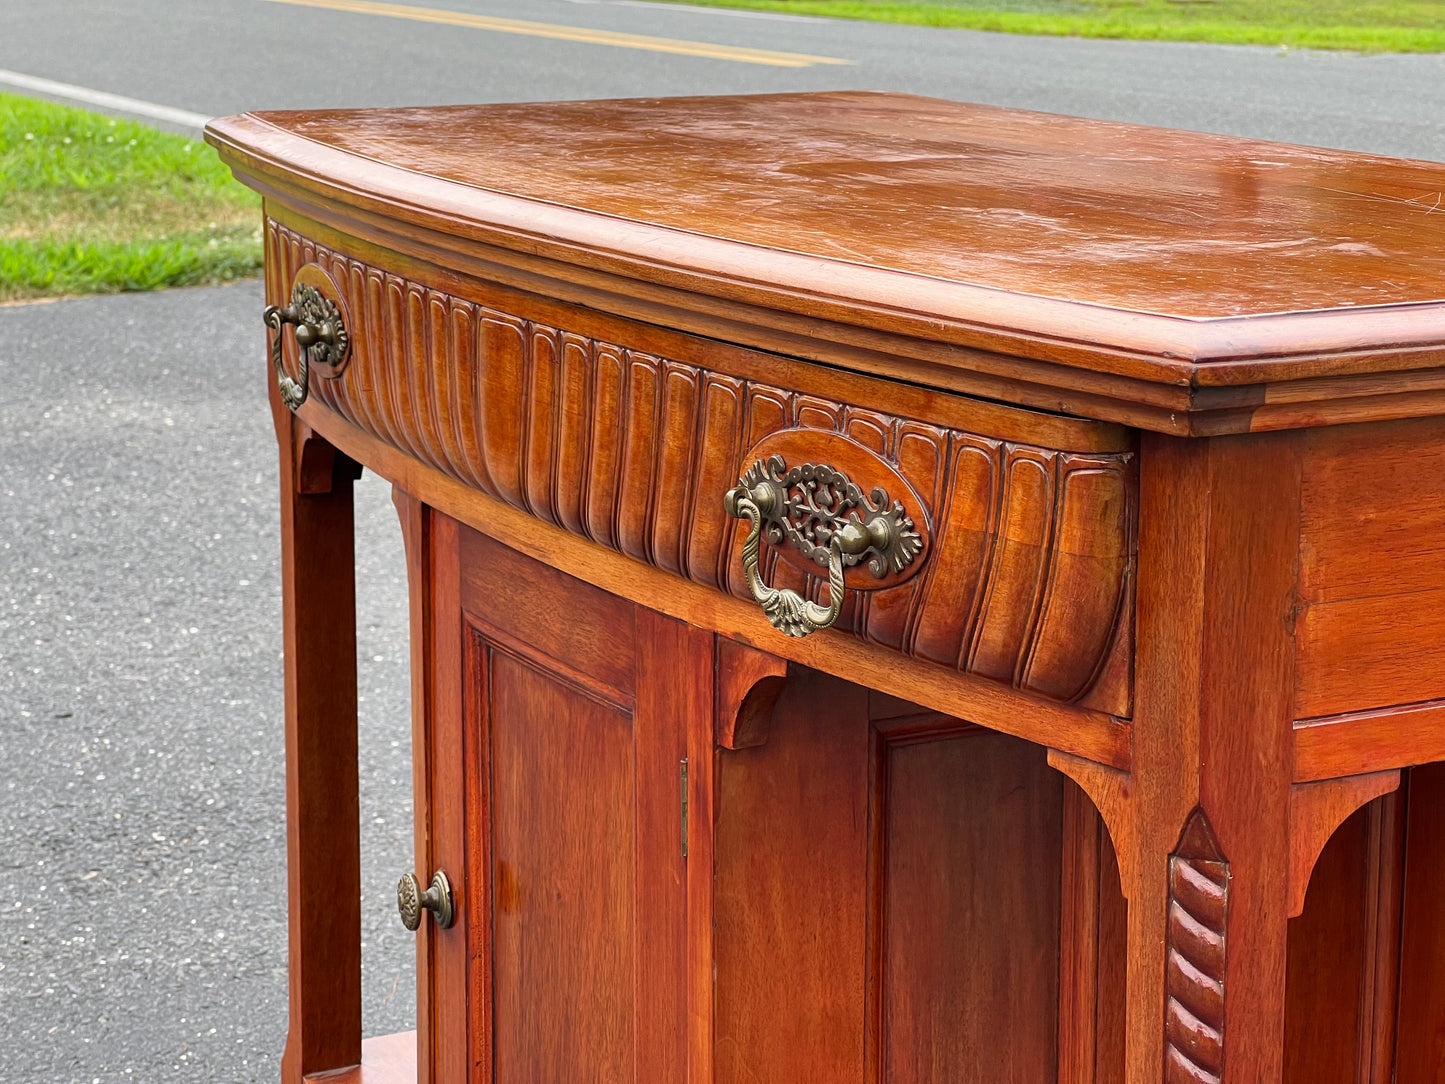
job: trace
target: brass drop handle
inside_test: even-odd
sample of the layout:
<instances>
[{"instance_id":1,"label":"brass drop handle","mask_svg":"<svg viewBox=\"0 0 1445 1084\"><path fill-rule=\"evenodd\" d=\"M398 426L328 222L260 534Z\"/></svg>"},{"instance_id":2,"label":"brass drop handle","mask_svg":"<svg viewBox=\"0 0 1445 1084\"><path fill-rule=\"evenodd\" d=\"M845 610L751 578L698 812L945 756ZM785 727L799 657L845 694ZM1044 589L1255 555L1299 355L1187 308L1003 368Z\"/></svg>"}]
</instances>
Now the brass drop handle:
<instances>
[{"instance_id":1,"label":"brass drop handle","mask_svg":"<svg viewBox=\"0 0 1445 1084\"><path fill-rule=\"evenodd\" d=\"M845 592L844 569L868 559L870 571L878 578L907 567L922 549L922 540L900 501L891 500L881 487L867 494L843 473L827 465L805 464L789 469L780 455L755 463L724 498L725 509L733 518L746 518L751 526L742 550L743 571L750 590L774 628L798 638L835 624L841 612ZM764 531L774 546L786 540L809 559L828 568L828 605L820 605L787 588L772 588L763 582L760 572L760 547Z\"/></svg>"},{"instance_id":2,"label":"brass drop handle","mask_svg":"<svg viewBox=\"0 0 1445 1084\"><path fill-rule=\"evenodd\" d=\"M339 308L314 286L298 281L293 288L290 305L284 308L272 305L263 310L263 322L273 330L271 358L283 403L293 412L308 399L311 364L337 366L348 349L348 336ZM297 379L293 379L284 371L282 329L287 324L294 325L299 358Z\"/></svg>"},{"instance_id":3,"label":"brass drop handle","mask_svg":"<svg viewBox=\"0 0 1445 1084\"><path fill-rule=\"evenodd\" d=\"M443 871L438 870L434 874L429 886L424 892L417 877L409 871L400 878L397 888L397 903L402 922L408 930L415 931L420 927L423 911L432 911L437 926L442 929L450 928L455 922L454 898L449 880Z\"/></svg>"},{"instance_id":4,"label":"brass drop handle","mask_svg":"<svg viewBox=\"0 0 1445 1084\"><path fill-rule=\"evenodd\" d=\"M727 494L726 503L728 513L735 518L747 518L751 525L742 550L742 566L750 591L774 627L791 637L801 637L834 624L841 612L844 594L842 551L836 536L830 540L828 548L829 604L825 607L806 599L791 589L770 587L762 581L759 568L761 537L765 515L763 509L771 506L773 498L769 490L762 486L746 490L741 485Z\"/></svg>"}]
</instances>

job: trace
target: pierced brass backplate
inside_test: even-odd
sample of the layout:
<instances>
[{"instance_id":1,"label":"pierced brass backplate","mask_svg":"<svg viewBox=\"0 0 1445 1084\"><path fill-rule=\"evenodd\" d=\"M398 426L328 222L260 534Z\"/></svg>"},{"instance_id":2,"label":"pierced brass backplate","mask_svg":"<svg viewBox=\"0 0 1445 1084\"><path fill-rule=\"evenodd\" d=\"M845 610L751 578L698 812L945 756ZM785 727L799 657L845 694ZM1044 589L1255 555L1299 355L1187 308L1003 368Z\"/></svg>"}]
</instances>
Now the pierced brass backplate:
<instances>
[{"instance_id":1,"label":"pierced brass backplate","mask_svg":"<svg viewBox=\"0 0 1445 1084\"><path fill-rule=\"evenodd\" d=\"M752 593L773 626L789 636L800 637L834 624L842 611L845 568L867 561L870 572L878 579L907 568L924 548L923 540L900 500L892 500L881 486L866 493L844 473L830 466L807 463L789 468L780 454L756 462L724 497L728 515L749 520L751 526L742 551L744 573ZM813 562L828 568L829 602L824 607L789 589L775 589L763 583L759 569L761 540L764 533L772 546L787 542Z\"/></svg>"},{"instance_id":2,"label":"pierced brass backplate","mask_svg":"<svg viewBox=\"0 0 1445 1084\"><path fill-rule=\"evenodd\" d=\"M267 306L263 313L263 322L273 330L271 358L283 403L293 412L308 399L311 369L315 368L324 376L333 378L339 375L347 357L350 341L341 307L323 294L321 286L335 286L324 271L314 265L308 265L299 272L293 285L290 303L287 307ZM284 369L282 328L288 324L293 325L298 351L298 375L294 380Z\"/></svg>"}]
</instances>

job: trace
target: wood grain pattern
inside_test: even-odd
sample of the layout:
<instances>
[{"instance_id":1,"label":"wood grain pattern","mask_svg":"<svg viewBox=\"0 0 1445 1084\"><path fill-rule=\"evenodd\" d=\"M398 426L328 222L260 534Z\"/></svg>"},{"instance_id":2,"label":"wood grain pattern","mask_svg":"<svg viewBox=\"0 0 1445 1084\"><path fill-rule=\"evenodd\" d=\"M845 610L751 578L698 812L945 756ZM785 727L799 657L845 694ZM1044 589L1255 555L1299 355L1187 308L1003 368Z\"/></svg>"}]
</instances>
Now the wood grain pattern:
<instances>
[{"instance_id":1,"label":"wood grain pattern","mask_svg":"<svg viewBox=\"0 0 1445 1084\"><path fill-rule=\"evenodd\" d=\"M1169 863L1169 908L1166 973L1166 1006L1165 1079L1168 1084L1216 1084L1223 1079L1225 1040L1226 923L1229 903L1229 866L1202 810L1195 810Z\"/></svg>"},{"instance_id":2,"label":"wood grain pattern","mask_svg":"<svg viewBox=\"0 0 1445 1084\"><path fill-rule=\"evenodd\" d=\"M788 681L777 710L788 726L776 729L765 746L718 754L713 907L715 930L715 1084L752 1084L757 1081L860 1079L863 1070L869 779L867 697L865 689L807 671Z\"/></svg>"},{"instance_id":3,"label":"wood grain pattern","mask_svg":"<svg viewBox=\"0 0 1445 1084\"><path fill-rule=\"evenodd\" d=\"M1308 436L1301 497L1299 666L1295 709L1299 718L1339 715L1445 698L1445 495L1445 434L1435 418L1366 426L1343 426L1312 432Z\"/></svg>"},{"instance_id":4,"label":"wood grain pattern","mask_svg":"<svg viewBox=\"0 0 1445 1084\"><path fill-rule=\"evenodd\" d=\"M892 95L853 93L254 114L212 122L206 136L246 181L298 209L396 239L393 244L454 266L490 264L496 274L553 296L592 297L633 316L666 308L669 326L937 387L1193 435L1440 413L1438 390L1445 334L1438 284L1442 265L1423 194L1442 189L1441 166Z\"/></svg>"},{"instance_id":5,"label":"wood grain pattern","mask_svg":"<svg viewBox=\"0 0 1445 1084\"><path fill-rule=\"evenodd\" d=\"M1058 1084L1118 1084L1124 1079L1124 1041L1127 917L1115 851L1102 817L1081 787L1066 778L1063 795L1061 905L1060 910Z\"/></svg>"},{"instance_id":6,"label":"wood grain pattern","mask_svg":"<svg viewBox=\"0 0 1445 1084\"><path fill-rule=\"evenodd\" d=\"M1148 436L1141 444L1141 544L1137 698L1129 821L1121 863L1129 905L1129 1007L1126 1080L1146 1084L1173 1064L1181 1080L1217 1078L1227 1084L1281 1079L1285 1020L1293 652L1292 619L1298 577L1300 441L1296 433L1190 441ZM1228 856L1228 904L1215 925L1202 909L1214 902L1208 873ZM1159 1001L1172 974L1179 991L1200 995L1195 1005L1175 995L1183 1011L1163 1028ZM1185 944L1185 915L1194 915L1203 955L1165 949ZM1200 874L1191 903L1183 898L1189 870Z\"/></svg>"},{"instance_id":7,"label":"wood grain pattern","mask_svg":"<svg viewBox=\"0 0 1445 1084\"><path fill-rule=\"evenodd\" d=\"M720 498L752 461L750 449L767 435L792 428L850 440L877 454L912 485L934 525L935 552L907 584L853 595L841 623L869 642L1057 700L1084 698L1121 716L1128 711L1127 670L1108 669L1109 686L1097 688L1130 598L1134 557L1133 474L1130 455L1070 452L1030 446L921 422L702 369L463 301L345 257L272 222L267 231L283 277L318 262L351 291L347 304L365 333L354 336L353 359L341 379L315 381L313 395L344 417L430 466L515 507L646 563L747 598L739 560L742 526L727 517ZM763 570L768 579L819 596L827 578L783 568L770 550ZM857 479L866 489L887 479Z\"/></svg>"},{"instance_id":8,"label":"wood grain pattern","mask_svg":"<svg viewBox=\"0 0 1445 1084\"><path fill-rule=\"evenodd\" d=\"M1288 848L1292 726L1290 679L1295 663L1291 616L1296 599L1302 445L1300 434L1286 432L1211 441L1209 487L1211 507L1207 523L1208 591L1202 617L1206 635L1201 687L1200 804L1230 864L1228 927L1225 1084L1277 1079L1282 1073L1286 997Z\"/></svg>"},{"instance_id":9,"label":"wood grain pattern","mask_svg":"<svg viewBox=\"0 0 1445 1084\"><path fill-rule=\"evenodd\" d=\"M727 639L718 641L715 707L715 743L720 749L737 750L763 744L768 738L777 701L785 687L788 668L785 660Z\"/></svg>"},{"instance_id":10,"label":"wood grain pattern","mask_svg":"<svg viewBox=\"0 0 1445 1084\"><path fill-rule=\"evenodd\" d=\"M488 666L495 876L495 1073L503 1080L637 1080L635 960L638 923L633 894L637 849L633 811L635 789L631 713L557 681L507 653L496 653ZM556 720L554 727L533 726L534 718Z\"/></svg>"},{"instance_id":11,"label":"wood grain pattern","mask_svg":"<svg viewBox=\"0 0 1445 1084\"><path fill-rule=\"evenodd\" d=\"M1290 919L1287 977L1284 1080L1292 1084L1369 1084L1369 1078L1359 1079L1358 1048L1363 1033L1360 1007L1366 950L1365 921L1366 813L1349 818L1331 838L1321 854L1300 914Z\"/></svg>"},{"instance_id":12,"label":"wood grain pattern","mask_svg":"<svg viewBox=\"0 0 1445 1084\"><path fill-rule=\"evenodd\" d=\"M1445 972L1445 923L1440 922L1445 910L1445 806L1445 763L1412 768L1409 781L1403 915L1401 921L1399 1011L1396 1042L1395 1081L1437 1084L1445 1077L1445 985L1440 978Z\"/></svg>"},{"instance_id":13,"label":"wood grain pattern","mask_svg":"<svg viewBox=\"0 0 1445 1084\"><path fill-rule=\"evenodd\" d=\"M269 300L306 274L336 293L356 334L345 373L318 373L314 396L293 418L274 405L282 447L293 970L287 1081L341 1066L357 1047L353 845L354 700L347 568L333 567L350 458L397 482L413 593L419 867L461 870L458 927L419 934L421 1080L796 1081L1066 1080L1069 1084L1417 1084L1443 1065L1440 801L1445 658L1445 322L1439 246L1404 183L1445 177L1442 168L874 95L847 95L250 116L217 123L210 138L265 198ZM747 599L736 562L741 531L718 498L769 442L898 490L927 539L918 566L872 585L855 568L840 628L785 645ZM818 596L814 566L768 551L768 581Z\"/></svg>"},{"instance_id":14,"label":"wood grain pattern","mask_svg":"<svg viewBox=\"0 0 1445 1084\"><path fill-rule=\"evenodd\" d=\"M354 1068L337 1072L328 1072L305 1077L305 1084L415 1084L418 1079L417 1032L410 1031L365 1039L361 1044L361 1063Z\"/></svg>"},{"instance_id":15,"label":"wood grain pattern","mask_svg":"<svg viewBox=\"0 0 1445 1084\"><path fill-rule=\"evenodd\" d=\"M878 804L884 836L881 999L883 1038L880 1080L932 1084L966 1081L1030 1084L1056 1077L1059 991L1061 779L1048 769L1042 749L977 728L952 738L892 742L883 726L883 790Z\"/></svg>"},{"instance_id":16,"label":"wood grain pattern","mask_svg":"<svg viewBox=\"0 0 1445 1084\"><path fill-rule=\"evenodd\" d=\"M294 1084L309 1075L357 1065L361 1052L361 934L353 494L357 466L290 414L273 391L272 412L279 446L281 489L280 567L284 656L289 1027L282 1062L282 1080Z\"/></svg>"},{"instance_id":17,"label":"wood grain pattern","mask_svg":"<svg viewBox=\"0 0 1445 1084\"><path fill-rule=\"evenodd\" d=\"M1289 933L1284 1078L1289 1084L1393 1084L1395 1018L1398 1005L1400 926L1404 864L1404 803L1393 793L1357 811L1334 833L1320 855L1300 915L1291 919Z\"/></svg>"},{"instance_id":18,"label":"wood grain pattern","mask_svg":"<svg viewBox=\"0 0 1445 1084\"><path fill-rule=\"evenodd\" d=\"M578 579L683 621L753 645L765 644L767 651L803 665L901 695L934 710L967 717L979 723L1115 769L1128 769L1131 755L1129 722L1082 704L1066 705L885 650L833 629L800 639L778 636L756 604L680 578L598 546L580 536L538 520L405 455L327 409L308 403L300 411L325 437L352 458L365 463L448 516L508 546L519 549Z\"/></svg>"},{"instance_id":19,"label":"wood grain pattern","mask_svg":"<svg viewBox=\"0 0 1445 1084\"><path fill-rule=\"evenodd\" d=\"M1362 774L1373 770L1405 767L1445 760L1445 699L1297 721L1294 727L1294 780L1298 782Z\"/></svg>"},{"instance_id":20,"label":"wood grain pattern","mask_svg":"<svg viewBox=\"0 0 1445 1084\"><path fill-rule=\"evenodd\" d=\"M1364 805L1397 788L1400 782L1400 771L1393 770L1295 785L1290 791L1290 855L1288 879L1288 916L1294 919L1304 909L1307 892L1319 855L1342 823Z\"/></svg>"},{"instance_id":21,"label":"wood grain pattern","mask_svg":"<svg viewBox=\"0 0 1445 1084\"><path fill-rule=\"evenodd\" d=\"M464 621L466 746L472 767L465 812L469 828L465 883L476 920L470 927L471 974L445 993L460 1006L490 1006L483 1038L473 1037L470 1071L453 1079L650 1081L682 1078L687 1061L685 964L688 942L680 765L688 753L687 720L710 713L712 636L629 604L453 523L452 555L462 577L451 621Z\"/></svg>"},{"instance_id":22,"label":"wood grain pattern","mask_svg":"<svg viewBox=\"0 0 1445 1084\"><path fill-rule=\"evenodd\" d=\"M1058 1074L1058 1033L1062 779L1048 768L1043 750L952 717L897 702L811 671L794 669L778 702L775 728L766 745L718 753L715 899L717 1084L801 1079L929 1082L994 1081L1031 1084Z\"/></svg>"}]
</instances>

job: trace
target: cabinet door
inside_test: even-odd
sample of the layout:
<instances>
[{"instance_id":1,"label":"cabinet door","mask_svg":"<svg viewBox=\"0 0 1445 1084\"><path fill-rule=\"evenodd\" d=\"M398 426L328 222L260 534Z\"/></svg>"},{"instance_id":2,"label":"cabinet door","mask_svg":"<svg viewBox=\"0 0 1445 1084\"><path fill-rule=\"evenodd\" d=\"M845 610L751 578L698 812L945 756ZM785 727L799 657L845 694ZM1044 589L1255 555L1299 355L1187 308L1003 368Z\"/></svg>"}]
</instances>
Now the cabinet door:
<instances>
[{"instance_id":1,"label":"cabinet door","mask_svg":"<svg viewBox=\"0 0 1445 1084\"><path fill-rule=\"evenodd\" d=\"M685 1072L684 1018L686 925L683 786L689 722L710 711L712 637L600 590L431 512L428 626L433 630L429 665L427 794L418 793L418 822L430 823L429 851L458 884L459 919L451 931L431 930L421 955L421 1056L438 1084L468 1080L515 1084L681 1081Z\"/></svg>"}]
</instances>

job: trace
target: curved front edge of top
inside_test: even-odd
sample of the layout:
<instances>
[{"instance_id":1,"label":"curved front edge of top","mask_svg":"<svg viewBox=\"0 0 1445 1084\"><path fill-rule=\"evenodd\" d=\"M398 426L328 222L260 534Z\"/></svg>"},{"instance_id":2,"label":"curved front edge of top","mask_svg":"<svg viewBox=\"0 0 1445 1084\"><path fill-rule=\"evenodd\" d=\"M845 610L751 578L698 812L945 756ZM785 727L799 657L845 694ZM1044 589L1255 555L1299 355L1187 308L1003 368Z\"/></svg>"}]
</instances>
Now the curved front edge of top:
<instances>
[{"instance_id":1,"label":"curved front edge of top","mask_svg":"<svg viewBox=\"0 0 1445 1084\"><path fill-rule=\"evenodd\" d=\"M482 493L597 544L696 583L750 598L739 558L747 526L728 517L722 498L752 462L747 455L773 434L804 454L814 434L820 459L846 442L902 480L930 534L917 571L877 590L849 593L837 626L872 644L1040 696L1122 717L1130 714L1137 485L1135 456L1124 448L1071 450L1028 443L1026 411L1008 438L897 413L897 403L861 401L727 371L734 347L623 322L546 300L478 300L453 276L444 290L328 248L274 222L267 223L270 290L284 291L300 267L318 263L339 285L355 324L351 362L340 376L313 387L313 400L380 440ZM826 586L826 571L792 564L770 546L762 568L768 582L817 600ZM798 378L799 363L778 358L777 374ZM1033 415L1044 438L1059 435L1046 416ZM948 408L935 396L906 397L897 400Z\"/></svg>"},{"instance_id":2,"label":"curved front edge of top","mask_svg":"<svg viewBox=\"0 0 1445 1084\"><path fill-rule=\"evenodd\" d=\"M1312 192L1287 223L1288 242L1251 233L1246 214L1266 201L1227 170L1211 226L1195 213L1194 171L1169 153L1144 155L1150 163L1171 163L1172 188L1143 187L1128 204L1126 159L1093 153L1102 123L1054 119L1030 130L1039 139L1064 124L1086 139L1069 162L1104 171L1088 191L1107 205L1056 236L1049 214L997 215L975 207L969 230L916 223L939 198L934 188L907 189L871 173L907 167L875 161L855 179L879 207L858 229L887 223L896 203L915 208L914 259L859 259L848 223L834 214L812 217L828 236L810 249L783 227L766 234L733 229L727 200L708 223L668 217L681 206L710 204L695 192L679 196L677 170L646 165L605 140L591 153L547 154L568 142L539 119L561 115L541 104L523 109L550 133L542 147L508 141L494 123L513 107L250 114L213 121L206 134L243 181L300 214L335 222L396 249L452 266L500 260L513 283L548 278L543 293L605 291L625 299L632 317L648 321L647 304L668 306L670 327L969 395L1192 437L1445 413L1445 312L1438 247L1429 247L1429 210L1408 199L1371 201L1374 226L1410 243L1400 257L1347 233L1362 204L1343 189L1359 155L1323 167L1312 154L1297 155L1302 183L1273 190L1283 200ZM947 126L953 140L985 120L976 108L900 97L797 95L793 108L886 109L965 111ZM989 197L1007 201L1022 161L1054 162L1047 148L1016 143L1009 130L1032 115L993 110L988 120L1007 168ZM1371 160L1392 190L1431 191L1445 167ZM651 201L608 203L582 197L611 178L630 178ZM1165 133L1198 158L1212 166L1219 148L1199 134ZM1068 170L1038 194L1050 208L1084 182ZM1250 303L1198 306L1187 303L1238 282ZM1033 269L1021 277L953 265L960 252L989 257L994 270ZM555 191L544 181L563 172L569 162L584 193ZM1151 241L1152 210L1161 199L1173 209L1168 230ZM1145 234L1109 240L1118 206ZM780 171L764 170L759 206L789 205L768 186ZM1028 259L1018 246L1026 221L1037 227ZM573 103L562 112L603 112L603 103ZM1131 285L1125 296L1093 288L1106 281ZM765 129L787 144L788 124L771 123ZM925 154L914 163L923 170L949 155ZM1346 273L1356 288L1348 298L1336 292ZM526 173L514 184L502 183L509 165ZM706 99L671 103L683 116ZM951 191L972 192L966 168ZM1146 145L1161 132L1130 128ZM1317 228L1323 220L1342 226L1340 235ZM459 154L448 171L436 159ZM735 109L764 107L729 98ZM898 136L890 127L882 158ZM1277 145L1250 144L1263 155Z\"/></svg>"}]
</instances>

